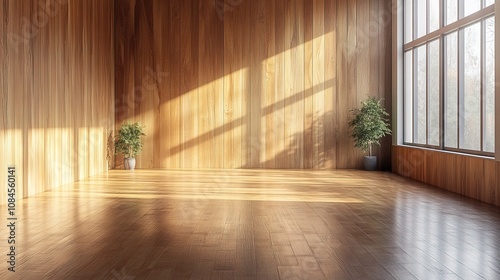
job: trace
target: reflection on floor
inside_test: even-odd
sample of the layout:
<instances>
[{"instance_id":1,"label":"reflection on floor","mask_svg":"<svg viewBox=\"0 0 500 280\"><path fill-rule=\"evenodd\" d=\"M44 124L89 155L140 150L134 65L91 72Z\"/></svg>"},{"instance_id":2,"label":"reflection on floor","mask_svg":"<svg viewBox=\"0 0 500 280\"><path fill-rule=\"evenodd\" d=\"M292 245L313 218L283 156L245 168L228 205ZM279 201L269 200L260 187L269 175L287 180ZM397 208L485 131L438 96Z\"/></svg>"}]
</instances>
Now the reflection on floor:
<instances>
[{"instance_id":1,"label":"reflection on floor","mask_svg":"<svg viewBox=\"0 0 500 280\"><path fill-rule=\"evenodd\" d=\"M355 171L211 170L174 171L168 170L138 170L131 172L117 170L24 200L18 204L17 253L17 273L8 273L6 261L0 275L1 279L132 279L500 279L500 209L386 173ZM0 249L5 260L8 245L4 237ZM6 222L6 206L2 205L2 218ZM2 237L7 235L7 227L2 227Z\"/></svg>"}]
</instances>

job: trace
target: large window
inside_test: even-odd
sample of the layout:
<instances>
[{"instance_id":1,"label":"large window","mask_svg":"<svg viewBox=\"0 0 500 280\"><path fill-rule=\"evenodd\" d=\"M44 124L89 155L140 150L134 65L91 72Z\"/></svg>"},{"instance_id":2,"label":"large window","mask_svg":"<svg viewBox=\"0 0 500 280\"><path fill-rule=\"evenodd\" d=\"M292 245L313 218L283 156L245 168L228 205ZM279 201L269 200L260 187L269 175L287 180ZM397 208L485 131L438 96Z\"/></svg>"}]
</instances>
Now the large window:
<instances>
[{"instance_id":1,"label":"large window","mask_svg":"<svg viewBox=\"0 0 500 280\"><path fill-rule=\"evenodd\" d=\"M495 33L494 0L404 0L404 140L406 144L493 156L495 137L494 125L495 97Z\"/></svg>"}]
</instances>

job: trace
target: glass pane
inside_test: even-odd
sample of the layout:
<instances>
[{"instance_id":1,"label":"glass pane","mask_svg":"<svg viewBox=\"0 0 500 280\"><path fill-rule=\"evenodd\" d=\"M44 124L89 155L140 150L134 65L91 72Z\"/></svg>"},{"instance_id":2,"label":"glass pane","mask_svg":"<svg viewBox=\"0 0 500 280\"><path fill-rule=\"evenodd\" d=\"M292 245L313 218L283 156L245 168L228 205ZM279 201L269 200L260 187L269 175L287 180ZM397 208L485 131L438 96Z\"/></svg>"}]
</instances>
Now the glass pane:
<instances>
[{"instance_id":1,"label":"glass pane","mask_svg":"<svg viewBox=\"0 0 500 280\"><path fill-rule=\"evenodd\" d=\"M404 5L404 27L405 37L404 35L405 40L405 44L413 40L413 1L411 0L405 0Z\"/></svg>"},{"instance_id":2,"label":"glass pane","mask_svg":"<svg viewBox=\"0 0 500 280\"><path fill-rule=\"evenodd\" d=\"M431 0L430 2L429 0L429 33L434 31L438 29L440 24L439 22L440 16L440 1L435 0Z\"/></svg>"},{"instance_id":3,"label":"glass pane","mask_svg":"<svg viewBox=\"0 0 500 280\"><path fill-rule=\"evenodd\" d=\"M427 73L426 69L427 63L426 55L426 50L427 44L416 49L417 63L416 83L415 96L416 108L414 125L415 131L415 143L422 144L426 144L427 124Z\"/></svg>"},{"instance_id":4,"label":"glass pane","mask_svg":"<svg viewBox=\"0 0 500 280\"><path fill-rule=\"evenodd\" d=\"M444 79L445 81L445 99L444 97L445 105L445 141L444 146L452 148L458 148L458 94L458 82L457 43L457 32L453 32L445 37L445 52L446 50Z\"/></svg>"},{"instance_id":5,"label":"glass pane","mask_svg":"<svg viewBox=\"0 0 500 280\"><path fill-rule=\"evenodd\" d=\"M485 7L489 6L495 3L495 0L486 0L485 3Z\"/></svg>"},{"instance_id":6,"label":"glass pane","mask_svg":"<svg viewBox=\"0 0 500 280\"><path fill-rule=\"evenodd\" d=\"M404 70L404 100L405 104L404 109L404 126L405 130L404 137L404 141L408 143L413 143L413 55L413 51L409 51L405 53Z\"/></svg>"},{"instance_id":7,"label":"glass pane","mask_svg":"<svg viewBox=\"0 0 500 280\"><path fill-rule=\"evenodd\" d=\"M457 19L458 11L457 0L446 0L446 24L449 24L456 21Z\"/></svg>"},{"instance_id":8,"label":"glass pane","mask_svg":"<svg viewBox=\"0 0 500 280\"><path fill-rule=\"evenodd\" d=\"M420 1L422 0L418 1L417 2L417 38L421 37L427 34L427 29L426 17L427 19L426 12L427 14L426 7L426 1Z\"/></svg>"},{"instance_id":9,"label":"glass pane","mask_svg":"<svg viewBox=\"0 0 500 280\"><path fill-rule=\"evenodd\" d=\"M490 18L485 21L485 62L485 94L484 99L485 105L484 128L483 147L485 152L495 152L495 18Z\"/></svg>"},{"instance_id":10,"label":"glass pane","mask_svg":"<svg viewBox=\"0 0 500 280\"><path fill-rule=\"evenodd\" d=\"M464 2L464 17L476 12L480 10L481 6L481 1L483 0L463 0Z\"/></svg>"},{"instance_id":11,"label":"glass pane","mask_svg":"<svg viewBox=\"0 0 500 280\"><path fill-rule=\"evenodd\" d=\"M428 70L429 84L428 91L429 89L428 100L428 125L429 133L428 144L436 146L440 144L440 116L439 112L440 108L439 81L439 73L440 75L439 66L440 56L439 39L429 43L429 49L428 58L429 62Z\"/></svg>"},{"instance_id":12,"label":"glass pane","mask_svg":"<svg viewBox=\"0 0 500 280\"><path fill-rule=\"evenodd\" d=\"M461 137L460 148L474 150L481 150L481 100L480 96L481 90L481 23L477 23L464 29L464 68L463 91L463 113L460 117L460 121L463 125L460 132Z\"/></svg>"}]
</instances>

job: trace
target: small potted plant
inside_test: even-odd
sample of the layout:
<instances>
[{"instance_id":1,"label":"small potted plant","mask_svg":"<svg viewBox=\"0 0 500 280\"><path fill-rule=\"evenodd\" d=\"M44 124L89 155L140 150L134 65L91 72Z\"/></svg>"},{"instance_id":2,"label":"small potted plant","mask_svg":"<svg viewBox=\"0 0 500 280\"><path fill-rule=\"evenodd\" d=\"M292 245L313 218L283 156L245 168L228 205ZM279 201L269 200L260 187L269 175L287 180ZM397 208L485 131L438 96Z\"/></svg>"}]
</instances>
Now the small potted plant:
<instances>
[{"instance_id":1,"label":"small potted plant","mask_svg":"<svg viewBox=\"0 0 500 280\"><path fill-rule=\"evenodd\" d=\"M368 156L364 156L364 164L365 170L374 171L377 166L377 157L372 155L372 145L375 144L380 145L379 139L392 133L391 132L389 121L389 115L384 107L380 106L382 101L370 96L367 100L361 102L362 106L351 110L353 113L353 118L349 123L349 125L352 129L352 136L355 143L355 147L360 148L364 153L368 152Z\"/></svg>"},{"instance_id":2,"label":"small potted plant","mask_svg":"<svg viewBox=\"0 0 500 280\"><path fill-rule=\"evenodd\" d=\"M135 156L142 151L143 144L141 141L141 136L146 136L143 132L143 128L138 122L134 123L128 123L128 122L122 125L115 138L115 153L119 153L124 155L124 165L125 169L130 170L135 169Z\"/></svg>"}]
</instances>

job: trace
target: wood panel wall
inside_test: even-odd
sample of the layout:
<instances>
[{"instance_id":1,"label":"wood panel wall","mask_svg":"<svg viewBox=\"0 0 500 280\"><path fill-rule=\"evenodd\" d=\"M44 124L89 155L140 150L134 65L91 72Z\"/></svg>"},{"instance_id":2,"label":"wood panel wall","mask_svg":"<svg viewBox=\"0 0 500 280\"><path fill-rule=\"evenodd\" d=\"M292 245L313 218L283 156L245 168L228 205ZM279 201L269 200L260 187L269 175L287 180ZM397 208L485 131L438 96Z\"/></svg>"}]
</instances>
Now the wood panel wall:
<instances>
[{"instance_id":1,"label":"wood panel wall","mask_svg":"<svg viewBox=\"0 0 500 280\"><path fill-rule=\"evenodd\" d=\"M349 136L348 123L351 109L368 95L386 98L385 105L390 113L391 33L390 0L214 0L153 0L133 1L117 0L115 7L116 118L117 127L125 121L138 121L145 126L144 151L138 158L138 168L313 168L317 169L358 168L362 163L362 153L355 149ZM377 151L382 167L390 167L390 139L386 139L381 151Z\"/></svg>"},{"instance_id":2,"label":"wood panel wall","mask_svg":"<svg viewBox=\"0 0 500 280\"><path fill-rule=\"evenodd\" d=\"M410 147L398 146L394 146L392 154L392 168L394 173L407 177L450 191L488 203L493 205L500 206L500 162L491 159L444 152Z\"/></svg>"},{"instance_id":3,"label":"wood panel wall","mask_svg":"<svg viewBox=\"0 0 500 280\"><path fill-rule=\"evenodd\" d=\"M7 167L13 165L17 168L18 198L32 195L107 170L107 137L114 127L114 93L113 18L114 10L113 1L95 0L74 0L70 1L56 0L33 1L27 0L0 0L0 82L1 86L0 105L0 178L0 204L6 204L6 185Z\"/></svg>"}]
</instances>

